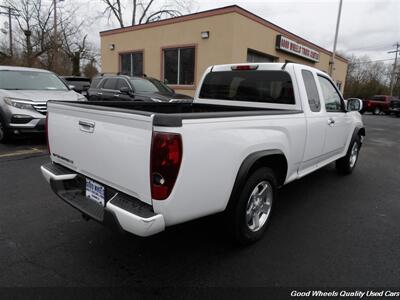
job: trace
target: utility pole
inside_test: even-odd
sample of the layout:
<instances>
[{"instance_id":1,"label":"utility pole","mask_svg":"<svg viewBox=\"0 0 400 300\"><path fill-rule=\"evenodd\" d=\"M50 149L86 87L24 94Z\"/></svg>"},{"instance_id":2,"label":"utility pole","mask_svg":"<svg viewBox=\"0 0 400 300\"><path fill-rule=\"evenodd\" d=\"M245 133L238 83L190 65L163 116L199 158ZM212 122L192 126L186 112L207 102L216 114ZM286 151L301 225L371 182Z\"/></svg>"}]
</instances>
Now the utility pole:
<instances>
[{"instance_id":1,"label":"utility pole","mask_svg":"<svg viewBox=\"0 0 400 300\"><path fill-rule=\"evenodd\" d=\"M7 11L5 12L0 11L0 16L1 14L6 15L8 15L9 31L9 45L10 57L13 57L13 44L12 25L12 16L17 17L20 15L16 12L18 11L10 6L1 6L0 4L0 8L4 9Z\"/></svg>"},{"instance_id":2,"label":"utility pole","mask_svg":"<svg viewBox=\"0 0 400 300\"><path fill-rule=\"evenodd\" d=\"M394 46L396 47L396 50L390 51L387 53L395 53L395 59L394 64L393 71L391 75L390 92L390 96L393 96L393 92L395 81L396 72L397 66L397 60L398 54L400 51L400 45L398 41Z\"/></svg>"},{"instance_id":3,"label":"utility pole","mask_svg":"<svg viewBox=\"0 0 400 300\"><path fill-rule=\"evenodd\" d=\"M12 33L12 8L10 7L8 8L9 24L9 36L10 52L10 56L13 57L13 47L12 38L13 40Z\"/></svg>"},{"instance_id":4,"label":"utility pole","mask_svg":"<svg viewBox=\"0 0 400 300\"><path fill-rule=\"evenodd\" d=\"M58 63L58 41L57 22L57 0L53 0L54 12L54 47L53 52L54 50L53 57L53 63L54 71L58 70L57 69Z\"/></svg>"},{"instance_id":5,"label":"utility pole","mask_svg":"<svg viewBox=\"0 0 400 300\"><path fill-rule=\"evenodd\" d=\"M336 26L335 36L334 40L334 44L333 49L332 56L330 64L330 76L334 79L335 64L336 50L338 37L340 22L341 17L342 5L343 0L340 0L339 4L339 8Z\"/></svg>"}]
</instances>

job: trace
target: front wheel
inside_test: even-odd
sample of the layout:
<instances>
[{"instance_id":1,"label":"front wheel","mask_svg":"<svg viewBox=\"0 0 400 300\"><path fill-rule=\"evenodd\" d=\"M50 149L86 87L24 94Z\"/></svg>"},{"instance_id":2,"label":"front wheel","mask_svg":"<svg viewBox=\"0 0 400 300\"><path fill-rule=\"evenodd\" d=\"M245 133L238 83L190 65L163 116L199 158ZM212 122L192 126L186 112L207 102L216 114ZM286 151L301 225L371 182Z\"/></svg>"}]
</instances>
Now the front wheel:
<instances>
[{"instance_id":1,"label":"front wheel","mask_svg":"<svg viewBox=\"0 0 400 300\"><path fill-rule=\"evenodd\" d=\"M358 160L359 153L361 146L361 140L360 136L357 136L350 144L348 151L345 157L342 158L336 161L336 167L339 173L344 174L351 174L353 171L355 167Z\"/></svg>"},{"instance_id":2,"label":"front wheel","mask_svg":"<svg viewBox=\"0 0 400 300\"><path fill-rule=\"evenodd\" d=\"M235 238L236 241L242 244L250 244L260 239L268 226L274 201L276 200L276 195L277 181L273 171L269 168L264 167L253 172L247 180L235 204L232 208L230 222L229 226L233 229Z\"/></svg>"},{"instance_id":3,"label":"front wheel","mask_svg":"<svg viewBox=\"0 0 400 300\"><path fill-rule=\"evenodd\" d=\"M8 139L8 135L4 125L2 121L1 120L0 118L0 143L4 143Z\"/></svg>"}]
</instances>

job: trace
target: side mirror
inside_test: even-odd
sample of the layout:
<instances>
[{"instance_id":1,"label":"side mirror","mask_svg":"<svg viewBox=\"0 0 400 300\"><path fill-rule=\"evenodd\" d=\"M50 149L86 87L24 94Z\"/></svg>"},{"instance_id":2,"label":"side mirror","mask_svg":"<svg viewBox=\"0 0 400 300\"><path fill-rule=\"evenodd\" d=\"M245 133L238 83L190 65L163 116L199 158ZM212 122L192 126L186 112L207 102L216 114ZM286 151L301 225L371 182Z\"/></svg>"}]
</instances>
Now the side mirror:
<instances>
[{"instance_id":1,"label":"side mirror","mask_svg":"<svg viewBox=\"0 0 400 300\"><path fill-rule=\"evenodd\" d=\"M363 103L361 99L353 98L347 100L347 111L361 111L363 107Z\"/></svg>"},{"instance_id":2,"label":"side mirror","mask_svg":"<svg viewBox=\"0 0 400 300\"><path fill-rule=\"evenodd\" d=\"M133 96L133 91L128 87L122 87L120 90L121 93L126 95Z\"/></svg>"}]
</instances>

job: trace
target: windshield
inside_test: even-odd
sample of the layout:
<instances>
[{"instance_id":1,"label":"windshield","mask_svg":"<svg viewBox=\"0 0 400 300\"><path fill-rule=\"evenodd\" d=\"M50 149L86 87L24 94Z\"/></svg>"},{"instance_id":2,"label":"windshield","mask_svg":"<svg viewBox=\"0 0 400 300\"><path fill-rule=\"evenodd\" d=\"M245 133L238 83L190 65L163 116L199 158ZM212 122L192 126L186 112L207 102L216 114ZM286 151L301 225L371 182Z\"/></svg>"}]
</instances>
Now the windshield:
<instances>
[{"instance_id":1,"label":"windshield","mask_svg":"<svg viewBox=\"0 0 400 300\"><path fill-rule=\"evenodd\" d=\"M131 78L130 81L133 86L134 90L137 92L147 92L151 93L153 92L166 93L170 94L174 92L168 87L161 82L157 80L148 78Z\"/></svg>"},{"instance_id":2,"label":"windshield","mask_svg":"<svg viewBox=\"0 0 400 300\"><path fill-rule=\"evenodd\" d=\"M385 101L386 98L383 96L374 96L370 99L372 100L377 101Z\"/></svg>"},{"instance_id":3,"label":"windshield","mask_svg":"<svg viewBox=\"0 0 400 300\"><path fill-rule=\"evenodd\" d=\"M59 90L66 91L69 89L67 87L55 74L51 73L32 71L18 71L0 70L0 89L9 90Z\"/></svg>"}]
</instances>

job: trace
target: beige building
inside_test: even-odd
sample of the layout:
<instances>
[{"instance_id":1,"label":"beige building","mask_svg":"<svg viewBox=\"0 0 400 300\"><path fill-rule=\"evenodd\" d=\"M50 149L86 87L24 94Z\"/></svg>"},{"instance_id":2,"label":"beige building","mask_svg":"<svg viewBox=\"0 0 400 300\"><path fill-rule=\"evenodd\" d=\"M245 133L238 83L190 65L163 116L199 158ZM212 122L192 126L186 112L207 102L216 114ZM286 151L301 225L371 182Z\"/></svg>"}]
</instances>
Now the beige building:
<instances>
[{"instance_id":1,"label":"beige building","mask_svg":"<svg viewBox=\"0 0 400 300\"><path fill-rule=\"evenodd\" d=\"M193 96L197 85L205 69L210 65L249 62L294 62L313 66L326 72L330 69L331 52L297 36L261 18L238 6L231 6L145 24L101 32L101 44L102 72L115 73L120 72L133 75L139 75L144 74L164 81L178 92ZM347 60L337 55L335 66L334 79L343 91L347 69Z\"/></svg>"}]
</instances>

